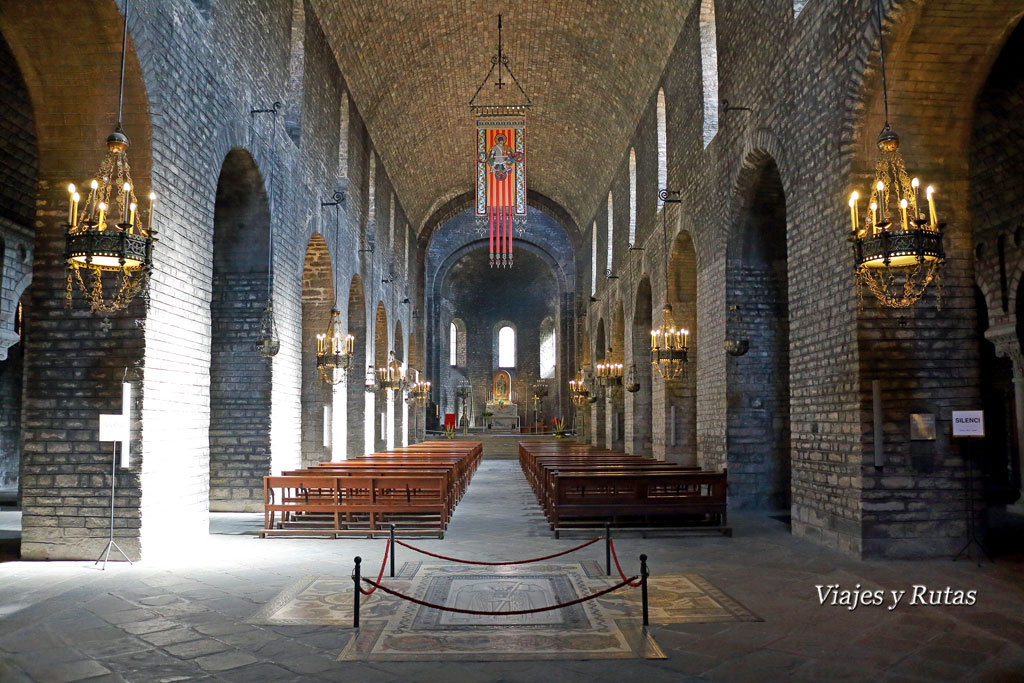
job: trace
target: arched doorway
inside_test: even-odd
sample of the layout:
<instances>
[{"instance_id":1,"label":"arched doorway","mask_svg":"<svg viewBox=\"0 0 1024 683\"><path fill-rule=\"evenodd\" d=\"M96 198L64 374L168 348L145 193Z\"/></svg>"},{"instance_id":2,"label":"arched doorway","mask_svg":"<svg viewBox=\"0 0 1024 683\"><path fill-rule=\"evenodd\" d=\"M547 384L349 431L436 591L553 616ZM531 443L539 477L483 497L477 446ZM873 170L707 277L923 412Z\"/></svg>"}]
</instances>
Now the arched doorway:
<instances>
[{"instance_id":1,"label":"arched doorway","mask_svg":"<svg viewBox=\"0 0 1024 683\"><path fill-rule=\"evenodd\" d=\"M650 331L653 326L652 295L650 280L646 275L640 281L635 293L630 343L633 363L639 388L636 392L627 393L626 402L626 450L631 453L643 455L651 455L653 446L652 439L652 412L653 408L652 377L650 359Z\"/></svg>"},{"instance_id":2,"label":"arched doorway","mask_svg":"<svg viewBox=\"0 0 1024 683\"><path fill-rule=\"evenodd\" d=\"M402 390L391 390L388 395L388 448L390 449L396 446L406 445L408 437L404 431L407 420L407 407ZM396 360L404 365L407 371L408 367L404 354L404 338L401 320L396 320L393 339L394 339L393 349Z\"/></svg>"},{"instance_id":3,"label":"arched doorway","mask_svg":"<svg viewBox=\"0 0 1024 683\"><path fill-rule=\"evenodd\" d=\"M32 279L31 251L35 236L34 221L39 162L32 102L20 69L5 40L0 36L0 72L2 76L4 105L0 111L0 140L10 156L16 155L17 163L4 165L0 171L0 250L0 504L20 504L20 472L22 461L22 405L25 341L24 323L29 297L22 294Z\"/></svg>"},{"instance_id":4,"label":"arched doorway","mask_svg":"<svg viewBox=\"0 0 1024 683\"><path fill-rule=\"evenodd\" d=\"M624 450L624 442L625 392L622 386L616 385L609 388L606 392L606 427L607 435L606 440L609 449L620 451ZM624 303L620 300L615 303L613 313L610 346L605 360L610 363L624 365L625 335Z\"/></svg>"},{"instance_id":5,"label":"arched doorway","mask_svg":"<svg viewBox=\"0 0 1024 683\"><path fill-rule=\"evenodd\" d=\"M346 428L346 452L349 459L358 457L364 453L366 441L365 432L365 424L366 394L364 380L367 365L366 356L367 335L366 316L366 305L362 280L357 273L352 279L349 288L347 314L348 320L347 331L355 337L353 356L345 385L347 415Z\"/></svg>"},{"instance_id":6,"label":"arched doorway","mask_svg":"<svg viewBox=\"0 0 1024 683\"><path fill-rule=\"evenodd\" d=\"M727 342L736 341L741 344L727 358L727 457L730 485L730 506L788 511L790 503L789 331L786 226L786 202L779 170L774 160L766 154L752 158L741 179L740 207L730 240L727 270Z\"/></svg>"},{"instance_id":7,"label":"arched doorway","mask_svg":"<svg viewBox=\"0 0 1024 683\"><path fill-rule=\"evenodd\" d=\"M211 511L260 511L263 506L262 477L271 473L270 435L271 415L271 362L257 354L254 347L258 337L263 306L267 299L270 215L263 179L255 161L248 151L236 147L225 156L218 179L214 214L212 294L210 304L211 328L210 357L209 494Z\"/></svg>"},{"instance_id":8,"label":"arched doorway","mask_svg":"<svg viewBox=\"0 0 1024 683\"><path fill-rule=\"evenodd\" d=\"M684 375L672 382L664 383L665 401L665 459L688 465L698 465L696 428L697 422L697 410L696 391L698 350L695 343L698 337L697 302L697 275L696 252L691 236L686 232L680 232L675 238L670 256L668 279L667 301L672 305L674 324L689 331L690 348Z\"/></svg>"},{"instance_id":9,"label":"arched doorway","mask_svg":"<svg viewBox=\"0 0 1024 683\"><path fill-rule=\"evenodd\" d=\"M591 442L594 447L607 448L606 419L606 401L604 397L604 390L598 387L596 383L596 374L592 369L591 394ZM604 321L602 317L598 322L594 339L594 346L592 352L593 364L595 368L598 363L606 361L607 346Z\"/></svg>"},{"instance_id":10,"label":"arched doorway","mask_svg":"<svg viewBox=\"0 0 1024 683\"><path fill-rule=\"evenodd\" d=\"M377 391L372 398L373 402L372 424L368 421L368 429L367 442L372 445L372 452L379 452L385 450L387 446L387 435L388 425L387 419L388 396L389 392ZM389 348L387 314L383 302L378 302L376 310L373 346L374 371L387 366Z\"/></svg>"},{"instance_id":11,"label":"arched doorway","mask_svg":"<svg viewBox=\"0 0 1024 683\"><path fill-rule=\"evenodd\" d=\"M326 240L318 233L314 233L307 244L303 265L301 302L302 306L301 363L302 382L301 395L301 449L303 466L308 467L320 462L329 462L332 458L329 434L325 433L329 413L333 405L332 387L321 379L316 364L316 336L327 329L335 299L331 259Z\"/></svg>"}]
</instances>

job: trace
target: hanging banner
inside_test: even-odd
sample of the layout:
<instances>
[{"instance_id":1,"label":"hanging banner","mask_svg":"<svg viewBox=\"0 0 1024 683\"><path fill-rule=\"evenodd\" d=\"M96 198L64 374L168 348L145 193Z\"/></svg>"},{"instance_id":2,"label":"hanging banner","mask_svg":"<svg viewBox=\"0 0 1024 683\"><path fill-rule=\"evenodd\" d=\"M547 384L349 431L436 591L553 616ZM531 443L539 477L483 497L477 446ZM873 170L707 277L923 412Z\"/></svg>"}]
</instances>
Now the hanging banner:
<instances>
[{"instance_id":1,"label":"hanging banner","mask_svg":"<svg viewBox=\"0 0 1024 683\"><path fill-rule=\"evenodd\" d=\"M514 227L521 228L526 219L526 193L524 157L525 119L524 115L491 115L476 117L477 137L477 190L476 213L477 219L489 227L490 267L511 267L513 262L512 236Z\"/></svg>"}]
</instances>

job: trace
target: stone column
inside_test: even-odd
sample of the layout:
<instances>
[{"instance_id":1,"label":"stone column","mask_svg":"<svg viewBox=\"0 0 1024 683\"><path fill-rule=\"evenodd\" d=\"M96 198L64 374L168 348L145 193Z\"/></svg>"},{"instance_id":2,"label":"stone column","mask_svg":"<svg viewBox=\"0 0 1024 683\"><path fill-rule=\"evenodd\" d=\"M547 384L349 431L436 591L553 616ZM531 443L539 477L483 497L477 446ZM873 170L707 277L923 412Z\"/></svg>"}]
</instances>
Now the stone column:
<instances>
[{"instance_id":1,"label":"stone column","mask_svg":"<svg viewBox=\"0 0 1024 683\"><path fill-rule=\"evenodd\" d=\"M1012 364L1014 391L1014 405L1016 429L1015 437L1018 457L1018 470L1024 479L1024 440L1024 394L1024 354L1021 349L1021 343L1017 336L1016 327L1011 321L1000 325L991 325L985 333L985 337L994 344L998 355L1010 359ZM1022 490L1022 495L1012 507L1018 511L1024 513L1024 490ZM1022 489L1024 489L1024 481L1022 481Z\"/></svg>"}]
</instances>

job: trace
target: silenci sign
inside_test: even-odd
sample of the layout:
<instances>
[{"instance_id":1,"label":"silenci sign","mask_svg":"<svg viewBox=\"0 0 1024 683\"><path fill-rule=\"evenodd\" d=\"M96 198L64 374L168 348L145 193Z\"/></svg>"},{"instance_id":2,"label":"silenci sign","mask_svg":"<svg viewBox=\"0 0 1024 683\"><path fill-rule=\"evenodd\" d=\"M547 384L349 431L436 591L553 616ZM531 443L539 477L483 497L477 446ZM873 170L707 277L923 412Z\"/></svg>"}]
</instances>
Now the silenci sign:
<instances>
[{"instance_id":1,"label":"silenci sign","mask_svg":"<svg viewBox=\"0 0 1024 683\"><path fill-rule=\"evenodd\" d=\"M953 437L985 437L984 422L984 415L983 411L953 411L952 415L953 421Z\"/></svg>"}]
</instances>

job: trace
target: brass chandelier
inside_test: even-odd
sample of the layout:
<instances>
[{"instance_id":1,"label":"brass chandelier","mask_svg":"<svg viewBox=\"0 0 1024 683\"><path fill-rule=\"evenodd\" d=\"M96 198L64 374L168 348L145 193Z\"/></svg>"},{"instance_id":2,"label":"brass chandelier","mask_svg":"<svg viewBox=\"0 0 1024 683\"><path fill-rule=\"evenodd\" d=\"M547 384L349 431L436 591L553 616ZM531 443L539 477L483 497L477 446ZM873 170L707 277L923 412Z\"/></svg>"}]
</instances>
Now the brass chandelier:
<instances>
[{"instance_id":1,"label":"brass chandelier","mask_svg":"<svg viewBox=\"0 0 1024 683\"><path fill-rule=\"evenodd\" d=\"M688 342L689 330L682 328L676 328L673 321L671 304L666 303L663 312L661 325L656 329L651 331L651 363L662 379L668 381L679 378L684 375L688 358Z\"/></svg>"},{"instance_id":2,"label":"brass chandelier","mask_svg":"<svg viewBox=\"0 0 1024 683\"><path fill-rule=\"evenodd\" d=\"M590 392L585 380L584 371L580 369L577 378L569 380L570 390L570 395L572 404L577 407L585 405L589 402Z\"/></svg>"},{"instance_id":3,"label":"brass chandelier","mask_svg":"<svg viewBox=\"0 0 1024 683\"><path fill-rule=\"evenodd\" d=\"M317 335L317 345L316 364L322 380L326 383L332 385L338 385L346 381L354 353L355 336L348 334L343 335L338 322L340 314L337 308L332 308L330 313L331 317L326 332Z\"/></svg>"},{"instance_id":4,"label":"brass chandelier","mask_svg":"<svg viewBox=\"0 0 1024 683\"><path fill-rule=\"evenodd\" d=\"M127 26L129 4L126 0L122 46L118 116L114 132L107 139L107 150L84 203L74 183L68 185L69 201L65 256L67 271L65 306L71 308L73 287L76 282L94 314L98 312L106 314L126 309L133 299L147 290L152 266L152 252L156 234L152 227L155 194L149 193L145 217L138 203L127 157L129 138L123 133L122 122ZM104 298L104 274L117 274L107 280L116 286L116 292L110 301ZM82 276L83 269L88 273L88 284Z\"/></svg>"},{"instance_id":5,"label":"brass chandelier","mask_svg":"<svg viewBox=\"0 0 1024 683\"><path fill-rule=\"evenodd\" d=\"M408 385L407 379L408 375L405 365L397 359L395 352L393 350L389 352L389 359L385 365L377 368L377 391L386 391L390 390L405 391Z\"/></svg>"},{"instance_id":6,"label":"brass chandelier","mask_svg":"<svg viewBox=\"0 0 1024 683\"><path fill-rule=\"evenodd\" d=\"M671 305L666 301L663 311L661 325L656 329L651 330L651 343L650 350L652 366L664 381L671 381L684 376L688 359L688 342L689 330L675 327ZM669 275L669 263L666 219L667 203L681 203L678 191L660 190L659 197L666 205L662 208L663 226L663 248L665 255L665 277L667 282Z\"/></svg>"},{"instance_id":7,"label":"brass chandelier","mask_svg":"<svg viewBox=\"0 0 1024 683\"><path fill-rule=\"evenodd\" d=\"M867 213L860 215L860 193L853 191L849 200L858 300L862 303L862 288L866 286L882 305L889 308L904 309L913 306L923 295L931 282L938 279L938 270L945 257L942 245L942 224L938 220L934 203L935 191L931 185L922 190L919 178L910 178L899 150L900 137L890 128L882 35L882 7L878 1L877 12L885 123L877 141L880 152Z\"/></svg>"},{"instance_id":8,"label":"brass chandelier","mask_svg":"<svg viewBox=\"0 0 1024 683\"><path fill-rule=\"evenodd\" d=\"M418 407L426 407L430 401L431 385L430 381L424 381L419 379L419 373L415 370L416 381L411 384L409 391L409 402Z\"/></svg>"}]
</instances>

